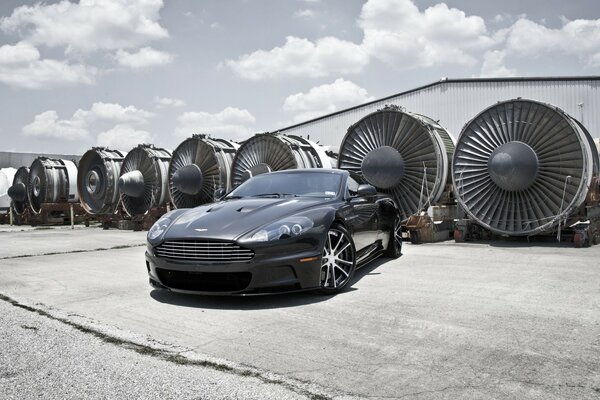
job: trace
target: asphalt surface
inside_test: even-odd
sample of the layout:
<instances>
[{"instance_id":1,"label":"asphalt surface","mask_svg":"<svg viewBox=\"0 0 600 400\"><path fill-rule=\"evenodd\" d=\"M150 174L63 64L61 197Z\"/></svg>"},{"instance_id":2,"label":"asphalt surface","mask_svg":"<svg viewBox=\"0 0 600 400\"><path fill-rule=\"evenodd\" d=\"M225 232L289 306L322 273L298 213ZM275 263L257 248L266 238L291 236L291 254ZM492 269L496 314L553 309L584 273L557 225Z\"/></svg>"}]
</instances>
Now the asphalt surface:
<instances>
[{"instance_id":1,"label":"asphalt surface","mask_svg":"<svg viewBox=\"0 0 600 400\"><path fill-rule=\"evenodd\" d=\"M211 368L194 365L193 361L178 359L176 349L159 351L155 348L118 340L112 335L104 335L90 327L85 328L48 315L20 307L5 301L0 301L0 328L2 333L0 340L0 399L124 399L310 399L308 395L299 393L276 381L272 383L255 377L223 372L228 366L216 364Z\"/></svg>"},{"instance_id":2,"label":"asphalt surface","mask_svg":"<svg viewBox=\"0 0 600 400\"><path fill-rule=\"evenodd\" d=\"M330 298L310 293L240 298L186 296L149 289L143 258L144 233L93 229L71 231L61 230L0 232L0 286L2 321L0 384L0 398L17 393L14 388L29 384L28 397L64 398L78 389L94 398L124 397L110 390L113 375L120 379L119 390L131 397L226 398L277 397L337 398L350 397L437 399L445 398L598 399L600 391L600 246L576 250L567 244L471 243L404 244L404 254L398 261L379 260L360 271L351 290ZM195 381L175 378L181 369L181 376L197 376L197 391L181 390L182 383ZM210 383L213 376L236 388L221 393ZM29 371L38 364L55 391L49 391L42 376ZM148 382L148 391L138 393L140 382ZM150 382L162 382L163 393ZM37 338L41 345L27 345Z\"/></svg>"},{"instance_id":3,"label":"asphalt surface","mask_svg":"<svg viewBox=\"0 0 600 400\"><path fill-rule=\"evenodd\" d=\"M58 228L40 227L33 228L15 226L11 228L0 225L0 237L1 243L0 250L0 259L37 255L44 255L93 251L139 246L144 245L145 232L139 232L114 230L106 231L100 228L86 228L80 225L74 229L63 227Z\"/></svg>"}]
</instances>

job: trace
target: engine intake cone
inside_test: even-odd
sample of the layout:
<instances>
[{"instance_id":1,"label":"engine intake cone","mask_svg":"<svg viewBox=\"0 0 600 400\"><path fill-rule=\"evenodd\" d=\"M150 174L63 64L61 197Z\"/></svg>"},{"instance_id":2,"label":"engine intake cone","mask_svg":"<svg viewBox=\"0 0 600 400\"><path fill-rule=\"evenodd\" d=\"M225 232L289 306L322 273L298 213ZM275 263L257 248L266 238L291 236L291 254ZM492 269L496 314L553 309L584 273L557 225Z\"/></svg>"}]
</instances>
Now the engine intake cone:
<instances>
[{"instance_id":1,"label":"engine intake cone","mask_svg":"<svg viewBox=\"0 0 600 400\"><path fill-rule=\"evenodd\" d=\"M488 171L493 182L501 188L510 192L524 190L531 186L537 177L538 167L538 158L534 150L528 145L522 142L517 141L513 141L504 144L493 151L490 155L488 162Z\"/></svg>"},{"instance_id":2,"label":"engine intake cone","mask_svg":"<svg viewBox=\"0 0 600 400\"><path fill-rule=\"evenodd\" d=\"M9 197L13 200L18 202L22 202L26 200L27 192L26 187L23 183L19 182L9 187L8 192Z\"/></svg>"},{"instance_id":3,"label":"engine intake cone","mask_svg":"<svg viewBox=\"0 0 600 400\"><path fill-rule=\"evenodd\" d=\"M119 190L126 195L137 198L142 196L145 191L145 186L143 174L139 170L135 170L126 173L122 175L119 179Z\"/></svg>"},{"instance_id":4,"label":"engine intake cone","mask_svg":"<svg viewBox=\"0 0 600 400\"><path fill-rule=\"evenodd\" d=\"M172 176L172 183L174 187L183 193L190 195L197 195L201 191L203 184L203 175L200 167L195 164L189 164L178 169Z\"/></svg>"},{"instance_id":5,"label":"engine intake cone","mask_svg":"<svg viewBox=\"0 0 600 400\"><path fill-rule=\"evenodd\" d=\"M361 165L361 170L366 180L371 184L379 188L386 189L392 188L399 184L404 174L404 170L405 166L404 161L400 153L394 148L390 146L382 146L371 151L363 158Z\"/></svg>"}]
</instances>

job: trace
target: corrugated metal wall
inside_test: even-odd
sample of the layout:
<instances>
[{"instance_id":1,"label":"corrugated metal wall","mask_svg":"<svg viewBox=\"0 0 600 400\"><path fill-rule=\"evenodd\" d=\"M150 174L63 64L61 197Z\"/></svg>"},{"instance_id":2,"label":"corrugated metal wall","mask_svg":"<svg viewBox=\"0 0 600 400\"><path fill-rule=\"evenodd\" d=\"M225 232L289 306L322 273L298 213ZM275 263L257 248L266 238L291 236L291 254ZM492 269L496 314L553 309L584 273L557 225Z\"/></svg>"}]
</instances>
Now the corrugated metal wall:
<instances>
[{"instance_id":1,"label":"corrugated metal wall","mask_svg":"<svg viewBox=\"0 0 600 400\"><path fill-rule=\"evenodd\" d=\"M10 167L17 168L24 166L29 167L37 157L44 156L50 158L63 159L75 161L77 164L82 156L80 155L67 155L55 154L33 153L2 152L0 152L0 168Z\"/></svg>"},{"instance_id":2,"label":"corrugated metal wall","mask_svg":"<svg viewBox=\"0 0 600 400\"><path fill-rule=\"evenodd\" d=\"M569 79L495 80L475 80L444 81L410 92L367 104L363 106L290 128L282 129L281 133L305 136L324 145L339 146L349 126L356 122L364 116L381 108L386 104L393 104L403 107L408 111L423 114L441 123L456 139L465 124L483 110L499 101L509 100L519 97L546 102L557 106L584 124L593 137L600 138L600 77L586 79Z\"/></svg>"}]
</instances>

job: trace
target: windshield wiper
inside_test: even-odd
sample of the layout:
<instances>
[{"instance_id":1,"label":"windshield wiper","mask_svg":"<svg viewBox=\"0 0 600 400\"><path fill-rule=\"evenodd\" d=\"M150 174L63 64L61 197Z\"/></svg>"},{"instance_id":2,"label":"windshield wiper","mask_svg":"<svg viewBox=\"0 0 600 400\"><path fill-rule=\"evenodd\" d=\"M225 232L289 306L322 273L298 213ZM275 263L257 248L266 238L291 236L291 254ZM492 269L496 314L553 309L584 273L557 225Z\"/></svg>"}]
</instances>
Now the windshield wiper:
<instances>
[{"instance_id":1,"label":"windshield wiper","mask_svg":"<svg viewBox=\"0 0 600 400\"><path fill-rule=\"evenodd\" d=\"M287 195L283 193L263 193L254 195L250 196L252 197L272 197L279 198L285 195Z\"/></svg>"},{"instance_id":2,"label":"windshield wiper","mask_svg":"<svg viewBox=\"0 0 600 400\"><path fill-rule=\"evenodd\" d=\"M227 196L223 198L223 200L236 199L240 199L244 197L245 196L231 195L229 196Z\"/></svg>"},{"instance_id":3,"label":"windshield wiper","mask_svg":"<svg viewBox=\"0 0 600 400\"><path fill-rule=\"evenodd\" d=\"M331 198L336 196L337 195L329 194L322 193L320 194L297 194L293 196L295 197L299 197L318 198Z\"/></svg>"}]
</instances>

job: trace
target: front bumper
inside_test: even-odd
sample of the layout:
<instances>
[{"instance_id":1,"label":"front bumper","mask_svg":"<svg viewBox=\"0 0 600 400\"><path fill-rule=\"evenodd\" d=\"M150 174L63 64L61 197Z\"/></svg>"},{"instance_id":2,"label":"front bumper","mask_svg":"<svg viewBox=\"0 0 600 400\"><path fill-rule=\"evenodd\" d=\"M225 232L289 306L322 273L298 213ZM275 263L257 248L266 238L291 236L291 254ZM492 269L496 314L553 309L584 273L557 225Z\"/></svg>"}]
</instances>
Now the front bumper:
<instances>
[{"instance_id":1,"label":"front bumper","mask_svg":"<svg viewBox=\"0 0 600 400\"><path fill-rule=\"evenodd\" d=\"M320 237L316 236L259 243L244 247L252 249L255 253L253 258L246 262L218 263L204 263L176 260L156 256L154 246L148 245L145 257L151 285L155 288L160 288L182 293L216 295L239 295L264 294L315 289L320 286L321 260L323 243Z\"/></svg>"}]
</instances>

